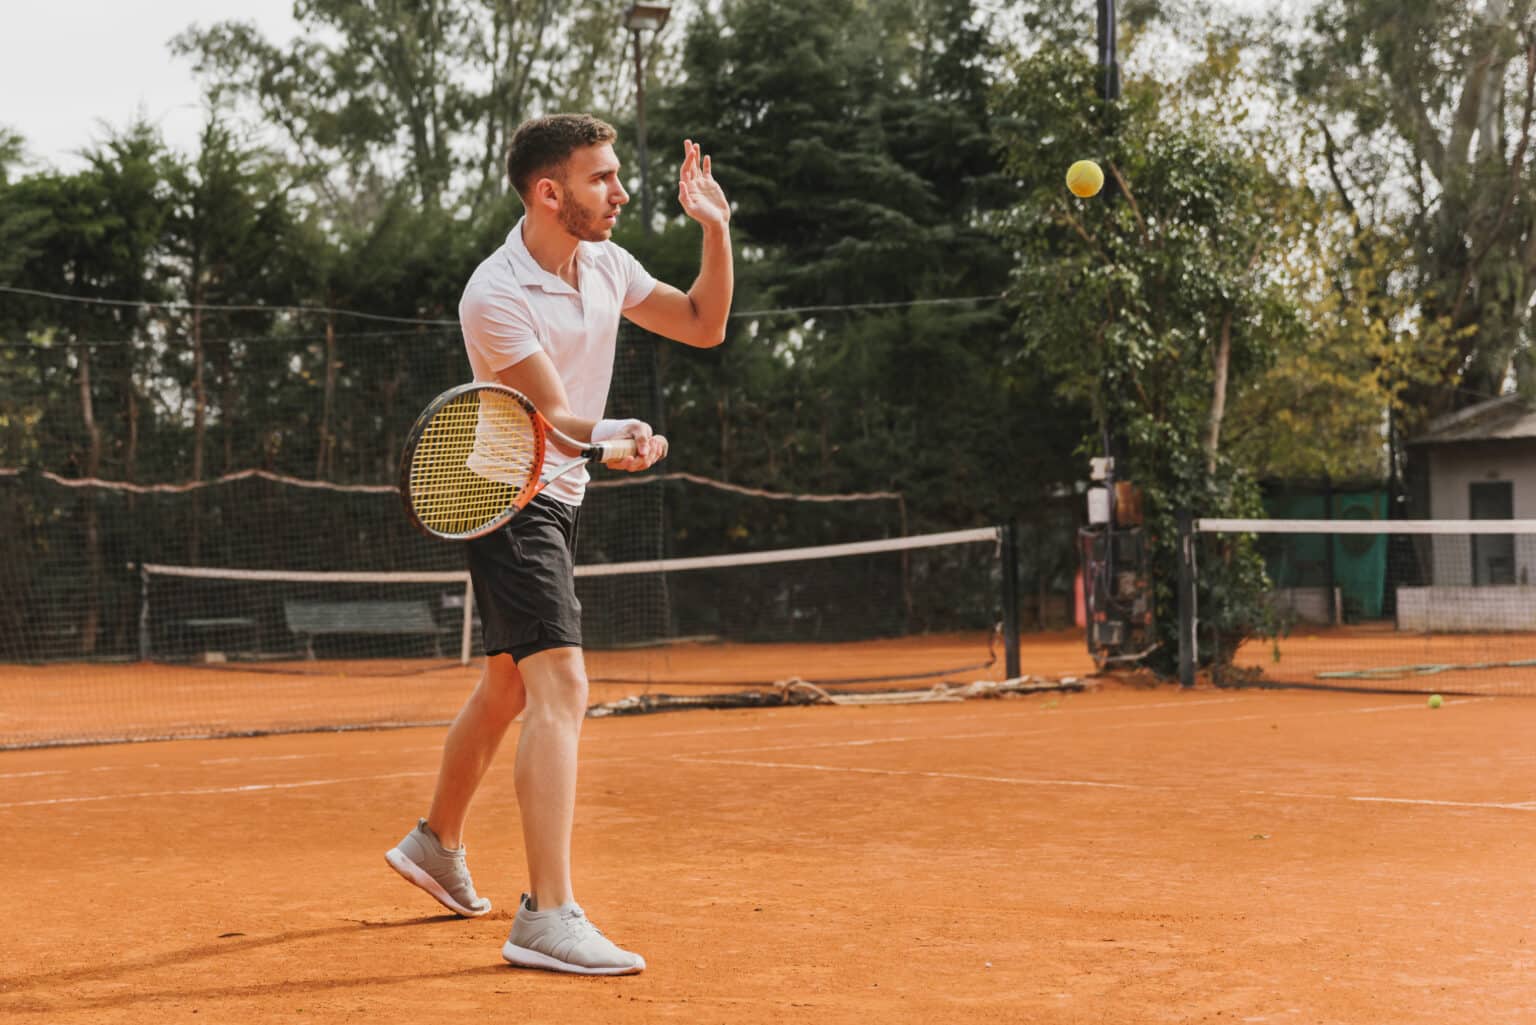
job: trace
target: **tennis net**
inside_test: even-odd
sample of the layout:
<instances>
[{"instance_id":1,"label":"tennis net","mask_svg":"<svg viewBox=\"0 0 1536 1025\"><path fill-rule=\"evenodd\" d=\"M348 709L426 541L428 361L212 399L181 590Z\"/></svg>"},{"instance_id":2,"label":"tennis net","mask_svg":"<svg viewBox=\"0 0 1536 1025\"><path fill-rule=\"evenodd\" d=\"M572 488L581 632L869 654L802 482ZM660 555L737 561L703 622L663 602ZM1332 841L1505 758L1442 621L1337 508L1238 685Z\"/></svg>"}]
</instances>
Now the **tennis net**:
<instances>
[{"instance_id":1,"label":"tennis net","mask_svg":"<svg viewBox=\"0 0 1536 1025\"><path fill-rule=\"evenodd\" d=\"M1239 519L1195 520L1196 640L1202 657L1228 652L1231 666L1217 670L1219 682L1410 692L1470 694L1536 694L1536 520L1416 520L1406 521ZM1262 594L1250 605L1222 582L1244 557L1262 560Z\"/></svg>"},{"instance_id":2,"label":"tennis net","mask_svg":"<svg viewBox=\"0 0 1536 1025\"><path fill-rule=\"evenodd\" d=\"M0 747L437 723L449 720L478 677L481 647L472 591L465 570L316 571L144 563L136 569L135 653L127 658L10 666L9 708L0 722ZM696 696L711 691L738 691L795 681L823 688L858 688L959 676L968 682L993 667L1002 586L998 529L978 529L727 555L579 564L577 574L594 702L612 702L680 689Z\"/></svg>"}]
</instances>

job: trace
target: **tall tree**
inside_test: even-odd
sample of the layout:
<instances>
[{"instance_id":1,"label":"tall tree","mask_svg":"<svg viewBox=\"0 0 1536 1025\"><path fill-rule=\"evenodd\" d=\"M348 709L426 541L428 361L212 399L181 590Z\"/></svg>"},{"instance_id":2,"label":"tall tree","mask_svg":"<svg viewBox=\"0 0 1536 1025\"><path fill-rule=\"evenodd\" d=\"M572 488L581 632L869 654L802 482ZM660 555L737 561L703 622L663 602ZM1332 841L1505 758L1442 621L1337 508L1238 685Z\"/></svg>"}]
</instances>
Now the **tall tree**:
<instances>
[{"instance_id":1,"label":"tall tree","mask_svg":"<svg viewBox=\"0 0 1536 1025\"><path fill-rule=\"evenodd\" d=\"M1085 438L1087 451L1103 452L1107 441L1121 480L1133 480L1145 492L1160 629L1166 642L1157 660L1166 667L1176 649L1170 580L1176 580L1175 515L1182 509L1242 515L1259 511L1253 478L1226 456L1222 432L1227 404L1273 361L1278 340L1296 332L1297 314L1285 284L1283 229L1295 189L1268 166L1263 154L1196 102L1178 103L1168 83L1145 77L1128 78L1123 101L1110 110L1094 98L1097 69L1082 52L1044 49L1015 62L997 103L1011 116L1005 134L1010 165L1027 192L1001 224L1002 234L1018 259L1012 290L1022 351L1012 365L1014 374L1054 368L1064 397L1092 404L1100 436ZM1103 196L1083 202L1067 192L1061 177L1073 161L1096 151L1111 179ZM1234 567L1251 600L1221 607L1228 638L1255 626L1259 566L1247 558Z\"/></svg>"},{"instance_id":2,"label":"tall tree","mask_svg":"<svg viewBox=\"0 0 1536 1025\"><path fill-rule=\"evenodd\" d=\"M354 211L357 227L367 223L397 182L406 184L422 208L450 207L461 197L478 207L502 194L500 159L511 132L528 113L572 103L606 112L623 64L625 38L614 5L598 0L561 5L548 0L369 0L300 0L294 14L304 30L287 48L268 41L251 24L231 21L185 31L174 41L176 52L192 58L216 100L237 99L253 102L265 122L277 127L335 209L351 207L361 198L374 201Z\"/></svg>"},{"instance_id":3,"label":"tall tree","mask_svg":"<svg viewBox=\"0 0 1536 1025\"><path fill-rule=\"evenodd\" d=\"M18 405L17 416L31 428L23 455L44 466L86 478L121 475L135 465L153 330L150 314L137 300L164 294L156 264L157 244L168 207L158 168L164 149L152 128L139 122L86 153L87 169L69 176L47 172L17 181L6 192L34 221L26 258L13 272L10 282L33 291L72 294L84 301L62 306L41 297L8 297L0 319L26 347L26 358L5 368L17 374L6 391ZM95 494L88 494L72 508L85 569L82 580L41 580L43 589L79 587L74 599L81 612L78 642L80 654L95 654L103 627L102 607L117 580L110 573L102 510Z\"/></svg>"},{"instance_id":4,"label":"tall tree","mask_svg":"<svg viewBox=\"0 0 1536 1025\"><path fill-rule=\"evenodd\" d=\"M1317 7L1292 58L1295 80L1327 135L1327 172L1341 204L1368 232L1389 233L1399 225L1413 247L1415 273L1407 285L1431 320L1445 319L1454 335L1455 353L1435 387L1415 389L1415 403L1425 415L1457 408L1500 393L1512 375L1524 390L1536 388L1528 353L1531 340L1530 308L1536 293L1536 171L1530 151L1536 102L1536 25L1530 0L1430 0L1410 5L1381 0L1348 0Z\"/></svg>"},{"instance_id":5,"label":"tall tree","mask_svg":"<svg viewBox=\"0 0 1536 1025\"><path fill-rule=\"evenodd\" d=\"M988 98L998 46L981 8L967 0L896 2L732 0L700 15L691 25L681 54L684 79L660 97L659 133L703 140L736 207L733 222L742 250L734 344L668 366L669 413L680 460L731 479L784 489L897 489L909 497L913 529L1047 514L1048 496L1063 482L1081 411L1050 399L1046 377L1006 376L1010 327L999 297L1007 284L1010 257L989 234L987 219L1014 198L997 150ZM1040 437L1016 472L999 473L986 452L947 439L1012 435ZM747 310L801 310L748 316Z\"/></svg>"}]
</instances>

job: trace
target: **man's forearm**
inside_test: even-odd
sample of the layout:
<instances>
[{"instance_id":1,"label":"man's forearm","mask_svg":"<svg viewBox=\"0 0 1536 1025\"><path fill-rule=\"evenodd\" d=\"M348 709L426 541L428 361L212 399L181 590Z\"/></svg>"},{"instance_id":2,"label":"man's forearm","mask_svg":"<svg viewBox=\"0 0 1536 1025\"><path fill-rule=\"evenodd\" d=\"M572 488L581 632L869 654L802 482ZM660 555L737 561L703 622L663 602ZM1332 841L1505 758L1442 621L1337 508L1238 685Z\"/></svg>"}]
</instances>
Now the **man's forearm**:
<instances>
[{"instance_id":1,"label":"man's forearm","mask_svg":"<svg viewBox=\"0 0 1536 1025\"><path fill-rule=\"evenodd\" d=\"M733 254L728 226L723 225L716 227L707 227L704 232L700 271L687 296L694 308L700 332L712 345L723 341L734 290Z\"/></svg>"}]
</instances>

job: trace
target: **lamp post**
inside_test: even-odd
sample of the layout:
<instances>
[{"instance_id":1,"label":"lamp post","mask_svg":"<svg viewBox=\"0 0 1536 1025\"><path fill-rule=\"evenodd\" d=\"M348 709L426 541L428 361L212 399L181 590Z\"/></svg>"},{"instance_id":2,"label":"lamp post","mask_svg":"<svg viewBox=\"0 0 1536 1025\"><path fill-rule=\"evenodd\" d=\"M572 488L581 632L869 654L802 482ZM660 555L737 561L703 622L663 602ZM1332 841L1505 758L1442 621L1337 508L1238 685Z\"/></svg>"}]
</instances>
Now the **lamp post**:
<instances>
[{"instance_id":1,"label":"lamp post","mask_svg":"<svg viewBox=\"0 0 1536 1025\"><path fill-rule=\"evenodd\" d=\"M625 26L631 31L634 41L637 109L637 144L640 178L641 213L643 230L648 235L651 231L650 199L647 185L647 156L645 110L645 53L642 43L642 34L646 32L656 33L666 24L671 12L671 3L637 3L631 3L625 14Z\"/></svg>"}]
</instances>

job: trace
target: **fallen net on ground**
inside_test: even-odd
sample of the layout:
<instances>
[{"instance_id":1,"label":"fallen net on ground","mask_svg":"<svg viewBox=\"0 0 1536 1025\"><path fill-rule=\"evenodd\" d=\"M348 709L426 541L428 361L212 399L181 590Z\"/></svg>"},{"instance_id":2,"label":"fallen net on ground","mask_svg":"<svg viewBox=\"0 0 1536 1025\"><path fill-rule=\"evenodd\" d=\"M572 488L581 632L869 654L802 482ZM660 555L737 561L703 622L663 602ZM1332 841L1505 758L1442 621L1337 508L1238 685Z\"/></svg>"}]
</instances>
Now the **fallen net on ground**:
<instances>
[{"instance_id":1,"label":"fallen net on ground","mask_svg":"<svg viewBox=\"0 0 1536 1025\"><path fill-rule=\"evenodd\" d=\"M663 711L703 708L771 707L824 704L845 706L958 702L974 699L998 698L1051 691L1082 691L1086 685L1074 677L1052 680L1022 677L1003 681L978 680L968 684L940 683L927 688L911 689L835 692L800 679L779 681L769 688L726 693L683 695L656 693L632 696L592 706L588 711L589 717L637 715Z\"/></svg>"},{"instance_id":2,"label":"fallen net on ground","mask_svg":"<svg viewBox=\"0 0 1536 1025\"><path fill-rule=\"evenodd\" d=\"M1200 593L1196 633L1202 654L1229 649L1240 632L1264 628L1236 648L1222 682L1344 689L1455 694L1536 694L1536 520L1415 520L1204 519L1195 521L1195 571ZM1251 556L1262 560L1263 587L1255 602L1240 604L1229 582L1232 568Z\"/></svg>"}]
</instances>

